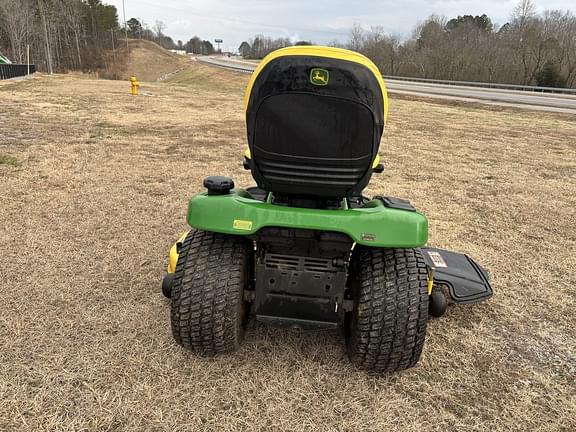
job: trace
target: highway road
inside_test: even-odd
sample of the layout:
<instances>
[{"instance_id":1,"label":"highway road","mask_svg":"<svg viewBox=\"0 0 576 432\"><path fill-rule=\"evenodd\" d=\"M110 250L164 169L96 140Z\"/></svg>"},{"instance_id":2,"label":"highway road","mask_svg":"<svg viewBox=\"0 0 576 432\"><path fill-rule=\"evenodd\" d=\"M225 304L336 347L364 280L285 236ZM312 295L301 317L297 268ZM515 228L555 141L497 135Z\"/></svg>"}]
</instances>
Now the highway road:
<instances>
[{"instance_id":1,"label":"highway road","mask_svg":"<svg viewBox=\"0 0 576 432\"><path fill-rule=\"evenodd\" d=\"M459 101L472 102L485 104L543 111L576 114L576 95L545 93L515 90L472 87L468 86L415 82L399 80L385 79L389 93L405 94L420 97L436 98ZM241 72L250 73L256 68L257 63L222 57L198 57L200 62Z\"/></svg>"}]
</instances>

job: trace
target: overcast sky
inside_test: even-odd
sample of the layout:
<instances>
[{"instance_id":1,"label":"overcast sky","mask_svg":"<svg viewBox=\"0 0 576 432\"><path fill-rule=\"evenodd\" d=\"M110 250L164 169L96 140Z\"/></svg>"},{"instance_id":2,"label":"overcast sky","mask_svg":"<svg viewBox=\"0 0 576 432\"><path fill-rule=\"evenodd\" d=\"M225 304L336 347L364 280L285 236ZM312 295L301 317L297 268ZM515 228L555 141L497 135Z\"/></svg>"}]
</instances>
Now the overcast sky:
<instances>
[{"instance_id":1,"label":"overcast sky","mask_svg":"<svg viewBox=\"0 0 576 432\"><path fill-rule=\"evenodd\" d=\"M444 15L449 18L466 14L479 15L486 13L497 24L505 24L518 0L366 0L362 1L344 0L133 0L125 0L127 20L133 17L140 18L151 27L157 19L163 21L167 26L166 33L176 41L180 39L185 42L195 35L212 41L216 38L224 38L224 50L236 51L241 42L259 33L273 37L288 37L294 40L311 40L316 43L323 44L335 39L345 42L354 23L358 23L367 29L373 25L382 25L387 32L407 36L416 25L432 14ZM537 10L556 9L575 11L576 4L575 0L536 0ZM122 0L102 0L118 7L119 19L123 22Z\"/></svg>"}]
</instances>

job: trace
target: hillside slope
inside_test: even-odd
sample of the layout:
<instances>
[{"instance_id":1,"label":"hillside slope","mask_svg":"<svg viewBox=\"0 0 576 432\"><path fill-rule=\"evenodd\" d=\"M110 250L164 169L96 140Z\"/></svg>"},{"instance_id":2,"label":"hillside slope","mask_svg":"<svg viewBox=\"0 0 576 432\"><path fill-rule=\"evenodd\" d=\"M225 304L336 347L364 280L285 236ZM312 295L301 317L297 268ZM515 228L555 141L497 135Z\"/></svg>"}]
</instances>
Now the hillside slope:
<instances>
[{"instance_id":1,"label":"hillside slope","mask_svg":"<svg viewBox=\"0 0 576 432\"><path fill-rule=\"evenodd\" d=\"M177 73L172 75L166 79L166 83L174 84L201 87L217 92L220 91L230 92L240 95L240 100L243 96L244 90L249 81L250 75L243 73L216 68L202 64L192 60L188 65Z\"/></svg>"},{"instance_id":2,"label":"hillside slope","mask_svg":"<svg viewBox=\"0 0 576 432\"><path fill-rule=\"evenodd\" d=\"M131 75L135 75L140 81L147 81L151 82L159 80L163 76L181 69L191 62L189 58L172 53L153 42L145 40L133 40L129 40L130 53L126 57L126 48L124 40L115 54L111 54L109 61L109 68L100 75L105 78L125 80L129 79Z\"/></svg>"}]
</instances>

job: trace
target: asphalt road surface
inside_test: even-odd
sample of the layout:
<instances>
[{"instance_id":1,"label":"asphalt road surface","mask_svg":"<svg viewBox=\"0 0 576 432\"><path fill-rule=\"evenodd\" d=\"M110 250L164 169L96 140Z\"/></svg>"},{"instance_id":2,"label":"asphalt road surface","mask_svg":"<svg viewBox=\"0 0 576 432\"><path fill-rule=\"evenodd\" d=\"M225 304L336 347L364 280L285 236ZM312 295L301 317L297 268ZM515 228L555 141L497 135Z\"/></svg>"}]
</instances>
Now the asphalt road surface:
<instances>
[{"instance_id":1,"label":"asphalt road surface","mask_svg":"<svg viewBox=\"0 0 576 432\"><path fill-rule=\"evenodd\" d=\"M572 95L545 93L540 93L525 91L483 88L455 85L415 82L399 80L386 79L386 84L389 92L424 97L438 98L451 100L473 102L494 105L553 112L576 114L576 95ZM251 73L256 67L257 63L246 61L226 58L202 57L198 61L216 66L247 73Z\"/></svg>"}]
</instances>

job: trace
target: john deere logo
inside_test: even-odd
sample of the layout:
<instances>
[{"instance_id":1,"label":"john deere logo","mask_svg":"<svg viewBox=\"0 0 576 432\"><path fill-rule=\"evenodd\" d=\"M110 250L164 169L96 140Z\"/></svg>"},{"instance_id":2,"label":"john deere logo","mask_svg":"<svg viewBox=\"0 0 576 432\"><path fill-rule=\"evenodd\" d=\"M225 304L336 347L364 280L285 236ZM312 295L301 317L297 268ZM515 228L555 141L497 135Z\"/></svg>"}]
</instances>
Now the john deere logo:
<instances>
[{"instance_id":1,"label":"john deere logo","mask_svg":"<svg viewBox=\"0 0 576 432\"><path fill-rule=\"evenodd\" d=\"M310 76L310 80L312 84L319 86L324 86L328 85L329 79L329 73L327 70L319 68L315 68L311 70Z\"/></svg>"}]
</instances>

